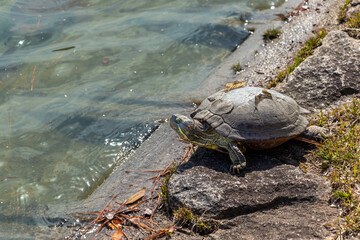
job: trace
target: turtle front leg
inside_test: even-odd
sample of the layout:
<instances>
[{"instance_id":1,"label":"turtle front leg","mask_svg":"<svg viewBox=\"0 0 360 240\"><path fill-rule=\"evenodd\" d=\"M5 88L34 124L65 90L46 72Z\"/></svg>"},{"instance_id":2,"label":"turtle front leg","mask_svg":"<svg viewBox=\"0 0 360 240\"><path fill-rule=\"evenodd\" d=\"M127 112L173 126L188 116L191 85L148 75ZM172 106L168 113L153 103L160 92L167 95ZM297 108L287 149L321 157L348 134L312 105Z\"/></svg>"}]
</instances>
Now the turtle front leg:
<instances>
[{"instance_id":1,"label":"turtle front leg","mask_svg":"<svg viewBox=\"0 0 360 240\"><path fill-rule=\"evenodd\" d=\"M240 174L240 170L244 169L246 166L246 160L239 147L237 143L233 141L228 144L228 150L230 158L231 159L233 163L230 168L230 171L235 174L236 173Z\"/></svg>"}]
</instances>

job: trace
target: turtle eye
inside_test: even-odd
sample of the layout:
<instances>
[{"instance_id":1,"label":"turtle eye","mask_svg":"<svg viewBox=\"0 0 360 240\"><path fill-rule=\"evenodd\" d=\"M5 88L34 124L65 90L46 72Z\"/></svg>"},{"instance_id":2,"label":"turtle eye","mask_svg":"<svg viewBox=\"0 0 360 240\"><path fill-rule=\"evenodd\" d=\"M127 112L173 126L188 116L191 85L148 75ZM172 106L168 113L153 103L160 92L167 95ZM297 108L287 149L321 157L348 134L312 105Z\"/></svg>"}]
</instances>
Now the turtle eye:
<instances>
[{"instance_id":1,"label":"turtle eye","mask_svg":"<svg viewBox=\"0 0 360 240\"><path fill-rule=\"evenodd\" d=\"M181 123L181 119L177 117L175 120L176 123L179 124Z\"/></svg>"}]
</instances>

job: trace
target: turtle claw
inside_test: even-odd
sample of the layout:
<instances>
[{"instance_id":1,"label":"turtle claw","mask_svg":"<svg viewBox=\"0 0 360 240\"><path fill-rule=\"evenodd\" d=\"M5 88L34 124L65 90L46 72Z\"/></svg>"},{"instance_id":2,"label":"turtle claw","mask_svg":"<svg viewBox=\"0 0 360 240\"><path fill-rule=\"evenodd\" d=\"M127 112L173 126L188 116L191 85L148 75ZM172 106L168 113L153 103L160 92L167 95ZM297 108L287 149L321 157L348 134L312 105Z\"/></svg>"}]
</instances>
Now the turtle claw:
<instances>
[{"instance_id":1,"label":"turtle claw","mask_svg":"<svg viewBox=\"0 0 360 240\"><path fill-rule=\"evenodd\" d=\"M235 164L231 165L230 170L231 173L236 174L240 174L241 170L245 168L246 167L246 163L245 162L240 164Z\"/></svg>"}]
</instances>

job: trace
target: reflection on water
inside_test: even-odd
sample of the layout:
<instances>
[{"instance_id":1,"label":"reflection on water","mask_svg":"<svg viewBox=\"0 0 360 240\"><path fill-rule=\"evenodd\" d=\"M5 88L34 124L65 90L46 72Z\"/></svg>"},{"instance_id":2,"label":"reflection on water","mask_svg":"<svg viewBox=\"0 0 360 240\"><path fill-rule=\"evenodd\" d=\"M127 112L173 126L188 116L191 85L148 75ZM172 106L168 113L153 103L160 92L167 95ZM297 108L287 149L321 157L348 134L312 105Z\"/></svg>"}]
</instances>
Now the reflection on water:
<instances>
[{"instance_id":1,"label":"reflection on water","mask_svg":"<svg viewBox=\"0 0 360 240\"><path fill-rule=\"evenodd\" d=\"M116 165L121 163L131 151L141 144L157 126L155 120L165 118L171 114L184 108L191 108L191 104L185 101L185 95L197 88L216 65L249 35L243 27L244 21L257 16L256 9L267 9L279 5L283 1L220 1L160 0L156 1L78 0L16 0L6 0L0 7L0 216L15 219L23 215L27 207L56 203L72 202L86 197L111 171ZM0 232L4 231L0 222Z\"/></svg>"}]
</instances>

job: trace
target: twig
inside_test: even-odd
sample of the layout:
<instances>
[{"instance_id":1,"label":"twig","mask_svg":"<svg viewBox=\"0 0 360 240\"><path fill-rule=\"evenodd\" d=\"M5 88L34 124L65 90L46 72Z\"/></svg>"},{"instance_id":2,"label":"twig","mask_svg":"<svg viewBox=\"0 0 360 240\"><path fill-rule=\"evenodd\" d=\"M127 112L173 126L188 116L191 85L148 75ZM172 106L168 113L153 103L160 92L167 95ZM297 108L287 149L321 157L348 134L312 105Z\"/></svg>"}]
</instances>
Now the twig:
<instances>
[{"instance_id":1,"label":"twig","mask_svg":"<svg viewBox=\"0 0 360 240\"><path fill-rule=\"evenodd\" d=\"M176 161L171 162L165 169L164 169L162 173L158 175L155 179L152 187L151 191L152 193L154 189L156 184L157 184L161 177L165 175L169 169L174 163ZM186 158L191 149L193 149L193 145L191 144L188 148L183 157L179 163L179 165L182 164L182 163ZM152 177L151 179L153 179Z\"/></svg>"},{"instance_id":2,"label":"twig","mask_svg":"<svg viewBox=\"0 0 360 240\"><path fill-rule=\"evenodd\" d=\"M163 175L165 175L165 174L168 170L174 163L176 161L172 161L157 177L156 175L151 191L151 193L153 193L155 186Z\"/></svg>"},{"instance_id":3,"label":"twig","mask_svg":"<svg viewBox=\"0 0 360 240\"><path fill-rule=\"evenodd\" d=\"M12 119L11 116L11 110L9 114L9 112L7 109L7 119L9 132L10 134L11 132Z\"/></svg>"},{"instance_id":4,"label":"twig","mask_svg":"<svg viewBox=\"0 0 360 240\"><path fill-rule=\"evenodd\" d=\"M31 85L30 92L32 92L33 88L34 81L35 79L36 65L35 64L33 71L31 82Z\"/></svg>"},{"instance_id":5,"label":"twig","mask_svg":"<svg viewBox=\"0 0 360 240\"><path fill-rule=\"evenodd\" d=\"M158 198L157 204L152 213L150 217L151 222L153 217L155 213L155 212L157 209L159 205L161 198L160 194L159 193Z\"/></svg>"},{"instance_id":6,"label":"twig","mask_svg":"<svg viewBox=\"0 0 360 240\"><path fill-rule=\"evenodd\" d=\"M126 234L124 231L122 232L127 239L130 240L130 239Z\"/></svg>"},{"instance_id":7,"label":"twig","mask_svg":"<svg viewBox=\"0 0 360 240\"><path fill-rule=\"evenodd\" d=\"M129 170L125 171L125 173L138 172L150 173L155 172L161 172L164 170L162 169L160 170L142 170L144 171L138 170L133 170L127 171Z\"/></svg>"},{"instance_id":8,"label":"twig","mask_svg":"<svg viewBox=\"0 0 360 240\"><path fill-rule=\"evenodd\" d=\"M161 229L157 231L156 232L156 233L146 238L145 240L152 240L163 236L166 235L167 232L171 234L175 229L175 225L172 225L163 229Z\"/></svg>"},{"instance_id":9,"label":"twig","mask_svg":"<svg viewBox=\"0 0 360 240\"><path fill-rule=\"evenodd\" d=\"M92 221L83 228L85 229L89 226L98 221L100 217L104 212L106 208L110 203L120 192L120 191L118 192L114 195L112 197L105 206L99 213L97 217Z\"/></svg>"},{"instance_id":10,"label":"twig","mask_svg":"<svg viewBox=\"0 0 360 240\"><path fill-rule=\"evenodd\" d=\"M63 57L63 53L62 53L54 60L57 61Z\"/></svg>"},{"instance_id":11,"label":"twig","mask_svg":"<svg viewBox=\"0 0 360 240\"><path fill-rule=\"evenodd\" d=\"M99 227L99 228L96 233L97 235L105 225L109 222L111 221L108 219Z\"/></svg>"},{"instance_id":12,"label":"twig","mask_svg":"<svg viewBox=\"0 0 360 240\"><path fill-rule=\"evenodd\" d=\"M36 25L36 29L38 29L40 27L41 17L43 16L39 15L38 17L38 21Z\"/></svg>"}]
</instances>

